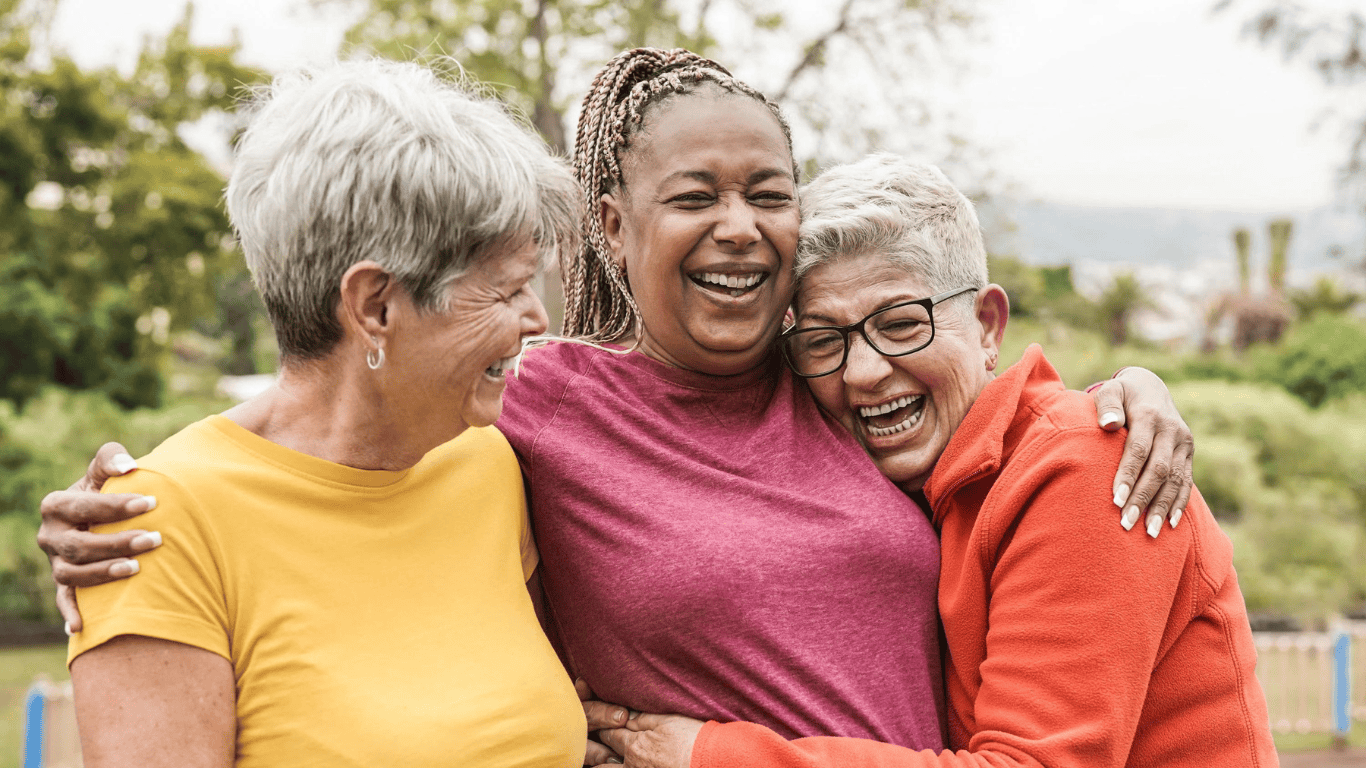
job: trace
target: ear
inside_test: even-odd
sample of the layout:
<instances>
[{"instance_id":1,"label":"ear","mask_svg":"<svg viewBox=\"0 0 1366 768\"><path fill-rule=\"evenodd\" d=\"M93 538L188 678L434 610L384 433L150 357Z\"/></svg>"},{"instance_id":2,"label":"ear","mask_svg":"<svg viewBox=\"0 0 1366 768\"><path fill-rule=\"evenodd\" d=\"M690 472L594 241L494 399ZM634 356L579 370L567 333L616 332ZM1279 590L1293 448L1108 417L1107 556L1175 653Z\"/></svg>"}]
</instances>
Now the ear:
<instances>
[{"instance_id":1,"label":"ear","mask_svg":"<svg viewBox=\"0 0 1366 768\"><path fill-rule=\"evenodd\" d=\"M347 333L361 339L372 338L384 338L392 328L393 319L392 304L397 292L397 281L376 262L365 260L353 265L342 275L338 311L339 319Z\"/></svg>"},{"instance_id":2,"label":"ear","mask_svg":"<svg viewBox=\"0 0 1366 768\"><path fill-rule=\"evenodd\" d=\"M625 268L625 261L623 245L623 230L625 215L623 203L613 193L606 193L600 198L599 215L600 221L607 244L611 251L611 257L614 263L620 268Z\"/></svg>"},{"instance_id":3,"label":"ear","mask_svg":"<svg viewBox=\"0 0 1366 768\"><path fill-rule=\"evenodd\" d=\"M978 292L975 307L976 317L980 327L980 342L987 359L994 361L998 358L1004 334L1009 318L1009 299L1003 288L995 284L990 284Z\"/></svg>"}]
</instances>

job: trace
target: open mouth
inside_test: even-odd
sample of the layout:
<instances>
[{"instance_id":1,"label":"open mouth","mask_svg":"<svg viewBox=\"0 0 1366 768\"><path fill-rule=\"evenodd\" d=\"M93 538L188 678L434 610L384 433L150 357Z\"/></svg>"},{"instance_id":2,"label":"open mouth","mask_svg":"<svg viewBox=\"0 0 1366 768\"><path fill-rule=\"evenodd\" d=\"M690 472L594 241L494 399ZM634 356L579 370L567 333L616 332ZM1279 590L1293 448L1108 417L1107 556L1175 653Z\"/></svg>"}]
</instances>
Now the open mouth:
<instances>
[{"instance_id":1,"label":"open mouth","mask_svg":"<svg viewBox=\"0 0 1366 768\"><path fill-rule=\"evenodd\" d=\"M742 296L755 290L767 280L769 273L765 272L748 272L727 274L717 273L696 273L688 275L689 279L697 285L705 290L733 297Z\"/></svg>"},{"instance_id":2,"label":"open mouth","mask_svg":"<svg viewBox=\"0 0 1366 768\"><path fill-rule=\"evenodd\" d=\"M514 355L499 360L492 365L485 369L484 374L489 377L495 379L503 379L507 371L515 366L517 360L520 355Z\"/></svg>"},{"instance_id":3,"label":"open mouth","mask_svg":"<svg viewBox=\"0 0 1366 768\"><path fill-rule=\"evenodd\" d=\"M869 435L876 437L890 436L913 428L923 420L925 401L924 395L907 395L878 406L859 407L857 411Z\"/></svg>"}]
</instances>

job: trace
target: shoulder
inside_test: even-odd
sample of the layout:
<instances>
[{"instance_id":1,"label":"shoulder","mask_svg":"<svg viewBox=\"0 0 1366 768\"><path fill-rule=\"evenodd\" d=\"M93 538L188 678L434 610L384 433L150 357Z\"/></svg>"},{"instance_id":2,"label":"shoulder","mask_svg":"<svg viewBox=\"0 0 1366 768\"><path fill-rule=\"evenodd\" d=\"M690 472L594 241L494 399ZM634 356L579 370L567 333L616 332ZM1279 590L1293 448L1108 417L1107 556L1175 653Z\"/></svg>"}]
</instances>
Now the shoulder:
<instances>
[{"instance_id":1,"label":"shoulder","mask_svg":"<svg viewBox=\"0 0 1366 768\"><path fill-rule=\"evenodd\" d=\"M125 475L108 479L102 490L106 493L137 493L157 496L159 511L169 500L176 499L188 503L214 485L224 482L227 469L246 460L235 445L212 424L211 417L191 424L165 440L148 454L137 459L137 469Z\"/></svg>"},{"instance_id":2,"label":"shoulder","mask_svg":"<svg viewBox=\"0 0 1366 768\"><path fill-rule=\"evenodd\" d=\"M561 342L529 350L523 355L518 371L507 378L503 399L503 409L496 425L518 451L524 451L543 427L551 421L574 382L582 377L600 373L596 370L603 358L610 358L612 353L577 344Z\"/></svg>"}]
</instances>

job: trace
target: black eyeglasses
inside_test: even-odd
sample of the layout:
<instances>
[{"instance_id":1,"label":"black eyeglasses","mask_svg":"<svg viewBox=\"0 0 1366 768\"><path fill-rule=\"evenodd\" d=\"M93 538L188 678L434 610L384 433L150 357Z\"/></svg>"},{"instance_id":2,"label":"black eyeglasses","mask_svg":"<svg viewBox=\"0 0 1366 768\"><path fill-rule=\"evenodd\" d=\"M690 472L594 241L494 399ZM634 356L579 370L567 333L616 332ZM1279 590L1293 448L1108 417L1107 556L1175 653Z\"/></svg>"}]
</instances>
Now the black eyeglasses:
<instances>
[{"instance_id":1,"label":"black eyeglasses","mask_svg":"<svg viewBox=\"0 0 1366 768\"><path fill-rule=\"evenodd\" d=\"M933 307L942 302L979 288L966 286L927 298L900 303L877 310L857 322L844 326L793 327L781 335L780 344L791 367L797 375L806 378L816 378L834 373L844 366L848 356L850 333L858 332L873 350L887 357L905 356L923 349L934 340Z\"/></svg>"}]
</instances>

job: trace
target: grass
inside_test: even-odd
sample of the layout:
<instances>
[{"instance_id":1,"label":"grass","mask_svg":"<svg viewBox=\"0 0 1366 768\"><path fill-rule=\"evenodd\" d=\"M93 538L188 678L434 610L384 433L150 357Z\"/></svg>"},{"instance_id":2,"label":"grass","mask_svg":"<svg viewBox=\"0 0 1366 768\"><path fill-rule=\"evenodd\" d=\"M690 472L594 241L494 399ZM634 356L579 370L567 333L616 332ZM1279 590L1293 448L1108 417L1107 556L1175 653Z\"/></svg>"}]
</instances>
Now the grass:
<instances>
[{"instance_id":1,"label":"grass","mask_svg":"<svg viewBox=\"0 0 1366 768\"><path fill-rule=\"evenodd\" d=\"M1274 737L1278 752L1285 754L1297 752L1329 750L1332 746L1332 735L1325 733L1275 733ZM1366 722L1356 720L1348 736L1348 746L1354 748L1366 748Z\"/></svg>"},{"instance_id":2,"label":"grass","mask_svg":"<svg viewBox=\"0 0 1366 768\"><path fill-rule=\"evenodd\" d=\"M66 668L66 645L49 646L0 650L0 706L3 710L3 717L0 721L0 768L19 768L23 738L23 708L25 695L36 674L45 674L54 681L63 681L69 678Z\"/></svg>"}]
</instances>

